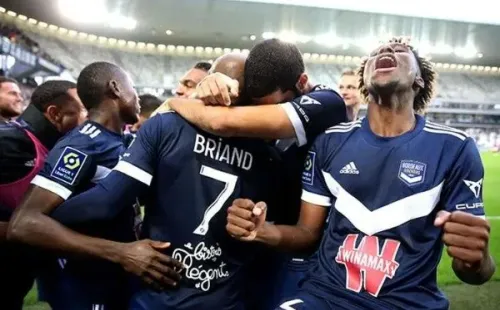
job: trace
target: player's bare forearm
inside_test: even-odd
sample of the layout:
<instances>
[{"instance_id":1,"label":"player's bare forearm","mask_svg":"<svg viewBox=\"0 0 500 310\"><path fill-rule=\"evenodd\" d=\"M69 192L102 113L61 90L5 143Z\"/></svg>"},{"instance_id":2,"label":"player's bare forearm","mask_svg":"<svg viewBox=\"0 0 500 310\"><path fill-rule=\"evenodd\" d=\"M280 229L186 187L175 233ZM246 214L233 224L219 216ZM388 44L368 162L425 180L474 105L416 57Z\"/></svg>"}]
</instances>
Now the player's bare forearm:
<instances>
[{"instance_id":1,"label":"player's bare forearm","mask_svg":"<svg viewBox=\"0 0 500 310\"><path fill-rule=\"evenodd\" d=\"M278 105L246 106L242 107L207 106L200 100L172 98L168 103L172 109L178 113L187 120L202 129L208 132L219 136L228 137L249 137L269 139L282 139L295 137L295 132L292 124L283 108Z\"/></svg>"},{"instance_id":2,"label":"player's bare forearm","mask_svg":"<svg viewBox=\"0 0 500 310\"><path fill-rule=\"evenodd\" d=\"M284 251L291 252L307 252L316 247L322 235L327 215L327 210L325 207L302 201L299 219L296 225L277 225L266 223L263 226L257 233L256 240Z\"/></svg>"},{"instance_id":3,"label":"player's bare forearm","mask_svg":"<svg viewBox=\"0 0 500 310\"><path fill-rule=\"evenodd\" d=\"M115 242L93 238L77 233L62 225L48 216L47 214L60 204L63 200L58 196L46 190L33 185L20 207L18 207L11 218L7 231L7 240L18 242L67 254L86 255L116 261L116 255L114 255L114 251L119 245Z\"/></svg>"},{"instance_id":4,"label":"player's bare forearm","mask_svg":"<svg viewBox=\"0 0 500 310\"><path fill-rule=\"evenodd\" d=\"M457 259L453 259L452 267L457 277L464 282L471 285L480 285L490 280L494 273L496 268L493 257L489 254L487 254L481 263L475 266L468 266L461 261Z\"/></svg>"},{"instance_id":5,"label":"player's bare forearm","mask_svg":"<svg viewBox=\"0 0 500 310\"><path fill-rule=\"evenodd\" d=\"M301 252L307 252L311 249L314 248L321 237L321 231L316 229L310 229L299 224L294 226L286 225L276 225L269 223L265 223L256 236L256 240L270 246L286 252L292 252L296 253Z\"/></svg>"},{"instance_id":6,"label":"player's bare forearm","mask_svg":"<svg viewBox=\"0 0 500 310\"><path fill-rule=\"evenodd\" d=\"M62 225L48 216L44 215L38 215L36 216L29 216L25 219L11 222L11 225L8 231L8 240L15 241L69 255L95 257L105 259L114 262L119 262L119 249L121 244L116 242L86 236L76 232Z\"/></svg>"},{"instance_id":7,"label":"player's bare forearm","mask_svg":"<svg viewBox=\"0 0 500 310\"><path fill-rule=\"evenodd\" d=\"M222 127L227 125L224 119L227 111L227 107L207 107L200 99L172 98L166 101L171 109L181 115L184 119L205 131L220 136L233 136L229 129Z\"/></svg>"}]
</instances>

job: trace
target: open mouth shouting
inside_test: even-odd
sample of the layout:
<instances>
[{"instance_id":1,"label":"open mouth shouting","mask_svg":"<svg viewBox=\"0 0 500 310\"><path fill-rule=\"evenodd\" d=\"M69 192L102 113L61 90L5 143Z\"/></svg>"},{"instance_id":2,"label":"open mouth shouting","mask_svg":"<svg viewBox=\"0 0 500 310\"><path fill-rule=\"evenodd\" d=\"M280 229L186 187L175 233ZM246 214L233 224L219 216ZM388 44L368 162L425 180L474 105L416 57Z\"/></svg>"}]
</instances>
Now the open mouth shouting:
<instances>
[{"instance_id":1,"label":"open mouth shouting","mask_svg":"<svg viewBox=\"0 0 500 310\"><path fill-rule=\"evenodd\" d=\"M386 72L391 71L397 67L397 61L394 55L385 53L386 54L383 54L379 55L375 62L375 70L381 72Z\"/></svg>"}]
</instances>

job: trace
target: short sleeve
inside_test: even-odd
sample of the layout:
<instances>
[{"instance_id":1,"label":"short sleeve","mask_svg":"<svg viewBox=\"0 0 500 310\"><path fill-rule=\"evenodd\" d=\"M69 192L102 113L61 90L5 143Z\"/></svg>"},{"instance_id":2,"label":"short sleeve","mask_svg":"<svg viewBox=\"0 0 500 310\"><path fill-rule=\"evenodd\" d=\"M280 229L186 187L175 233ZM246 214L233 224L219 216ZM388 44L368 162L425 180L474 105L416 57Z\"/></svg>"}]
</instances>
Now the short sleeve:
<instances>
[{"instance_id":1,"label":"short sleeve","mask_svg":"<svg viewBox=\"0 0 500 310\"><path fill-rule=\"evenodd\" d=\"M474 215L481 216L485 216L484 206L482 197L484 176L484 170L481 158L477 147L471 138L467 138L451 170L448 178L444 186L442 200L444 204L444 208L448 211L452 212L457 210L466 212Z\"/></svg>"},{"instance_id":2,"label":"short sleeve","mask_svg":"<svg viewBox=\"0 0 500 310\"><path fill-rule=\"evenodd\" d=\"M302 181L303 189L301 197L303 201L316 205L330 207L332 203L332 196L326 184L322 170L323 165L322 160L323 156L320 152L322 148L320 145L323 141L320 136L314 143L307 154L302 175Z\"/></svg>"},{"instance_id":3,"label":"short sleeve","mask_svg":"<svg viewBox=\"0 0 500 310\"><path fill-rule=\"evenodd\" d=\"M68 144L62 139L49 153L42 169L31 183L52 192L64 199L68 199L71 195L81 184L85 184L90 182L96 171L96 166L93 160L92 155L86 148Z\"/></svg>"},{"instance_id":4,"label":"short sleeve","mask_svg":"<svg viewBox=\"0 0 500 310\"><path fill-rule=\"evenodd\" d=\"M279 105L284 109L293 125L295 132L298 146L302 146L306 144L328 128L337 124L348 121L346 107L344 101L338 93L330 89L320 89L296 98L290 102Z\"/></svg>"},{"instance_id":5,"label":"short sleeve","mask_svg":"<svg viewBox=\"0 0 500 310\"><path fill-rule=\"evenodd\" d=\"M161 150L165 146L162 141L172 141L171 137L174 131L175 122L173 120L175 113L167 113L157 115L145 122L138 131L136 136L114 169L149 186L151 183Z\"/></svg>"}]
</instances>

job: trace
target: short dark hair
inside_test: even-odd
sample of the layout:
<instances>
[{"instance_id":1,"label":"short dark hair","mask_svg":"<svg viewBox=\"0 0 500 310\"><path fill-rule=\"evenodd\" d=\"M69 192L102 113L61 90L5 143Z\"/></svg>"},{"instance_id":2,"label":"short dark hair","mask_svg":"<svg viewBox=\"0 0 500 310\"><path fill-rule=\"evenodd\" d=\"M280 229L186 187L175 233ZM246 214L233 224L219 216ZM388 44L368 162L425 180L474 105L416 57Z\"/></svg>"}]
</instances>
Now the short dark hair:
<instances>
[{"instance_id":1,"label":"short dark hair","mask_svg":"<svg viewBox=\"0 0 500 310\"><path fill-rule=\"evenodd\" d=\"M48 106L52 105L57 105L61 104L64 100L68 98L68 90L76 88L76 84L74 82L63 80L50 80L52 81L47 81L42 84L35 89L31 97L31 104L35 107L42 112L46 112Z\"/></svg>"},{"instance_id":2,"label":"short dark hair","mask_svg":"<svg viewBox=\"0 0 500 310\"><path fill-rule=\"evenodd\" d=\"M19 83L14 79L3 76L0 76L0 86L4 83L13 83L17 85L19 85Z\"/></svg>"},{"instance_id":3,"label":"short dark hair","mask_svg":"<svg viewBox=\"0 0 500 310\"><path fill-rule=\"evenodd\" d=\"M141 109L141 115L145 115L148 116L158 108L162 103L162 101L157 97L153 95L149 94L144 94L140 96L139 97L139 101Z\"/></svg>"},{"instance_id":4,"label":"short dark hair","mask_svg":"<svg viewBox=\"0 0 500 310\"><path fill-rule=\"evenodd\" d=\"M300 76L305 70L303 58L300 51L296 45L275 39L270 39L261 42L254 46L250 52L246 61L245 68L245 88L246 92L249 96L259 98L267 95L279 89L283 91L291 90L295 90L295 86Z\"/></svg>"},{"instance_id":5,"label":"short dark hair","mask_svg":"<svg viewBox=\"0 0 500 310\"><path fill-rule=\"evenodd\" d=\"M208 62L203 61L196 63L194 67L192 68L202 70L206 72L208 72L211 68L212 65Z\"/></svg>"},{"instance_id":6,"label":"short dark hair","mask_svg":"<svg viewBox=\"0 0 500 310\"><path fill-rule=\"evenodd\" d=\"M109 81L113 80L125 78L125 72L117 65L107 62L94 62L84 68L79 75L77 82L77 92L84 106L89 110L97 107L108 94Z\"/></svg>"},{"instance_id":7,"label":"short dark hair","mask_svg":"<svg viewBox=\"0 0 500 310\"><path fill-rule=\"evenodd\" d=\"M437 78L437 74L431 62L425 58L421 57L415 49L409 43L405 43L404 38L396 37L387 41L390 43L402 43L408 46L408 47L415 57L419 68L421 72L421 76L424 82L424 88L420 90L414 99L413 106L414 111L418 113L424 113L433 96L435 84ZM366 58L361 64L358 73L360 77L360 91L363 98L364 102L369 102L369 92L364 82L363 76L367 60Z\"/></svg>"}]
</instances>

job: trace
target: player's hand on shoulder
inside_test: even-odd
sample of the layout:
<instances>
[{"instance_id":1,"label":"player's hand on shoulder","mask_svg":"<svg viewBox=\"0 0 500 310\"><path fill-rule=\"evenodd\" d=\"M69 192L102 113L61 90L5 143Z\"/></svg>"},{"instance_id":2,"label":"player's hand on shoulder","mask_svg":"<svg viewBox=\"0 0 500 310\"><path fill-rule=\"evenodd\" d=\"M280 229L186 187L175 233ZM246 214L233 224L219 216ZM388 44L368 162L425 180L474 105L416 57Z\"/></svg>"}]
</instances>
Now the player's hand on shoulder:
<instances>
[{"instance_id":1,"label":"player's hand on shoulder","mask_svg":"<svg viewBox=\"0 0 500 310\"><path fill-rule=\"evenodd\" d=\"M453 258L462 262L468 267L478 266L483 260L488 258L488 244L490 232L490 223L485 219L466 212L458 211L451 212L443 211L439 211L434 222L435 226L443 228L443 241L447 248L448 254Z\"/></svg>"},{"instance_id":2,"label":"player's hand on shoulder","mask_svg":"<svg viewBox=\"0 0 500 310\"><path fill-rule=\"evenodd\" d=\"M223 105L227 106L231 105L231 100L239 96L239 83L237 80L233 79L228 76L221 73L214 73L205 77L197 86L196 90L197 98L205 102L205 104L214 105Z\"/></svg>"},{"instance_id":3,"label":"player's hand on shoulder","mask_svg":"<svg viewBox=\"0 0 500 310\"><path fill-rule=\"evenodd\" d=\"M124 244L121 252L121 256L119 262L125 270L141 278L146 283L150 285L155 289L160 290L176 287L181 279L180 272L184 267L183 264L161 252L170 246L170 243L164 242L154 241L147 239Z\"/></svg>"},{"instance_id":4,"label":"player's hand on shoulder","mask_svg":"<svg viewBox=\"0 0 500 310\"><path fill-rule=\"evenodd\" d=\"M255 203L248 199L236 199L228 209L228 212L226 229L231 236L242 241L254 241L257 236L257 234L264 224L266 219L267 207L264 202Z\"/></svg>"}]
</instances>

